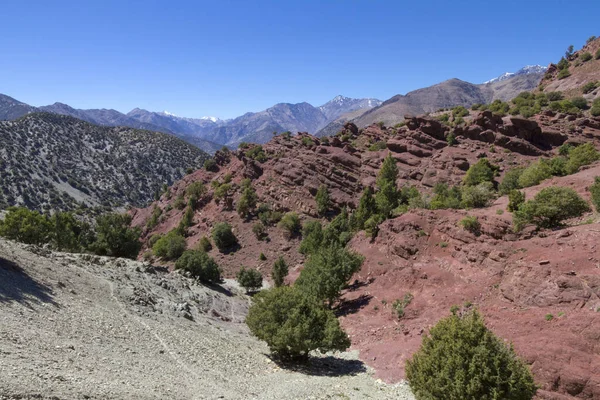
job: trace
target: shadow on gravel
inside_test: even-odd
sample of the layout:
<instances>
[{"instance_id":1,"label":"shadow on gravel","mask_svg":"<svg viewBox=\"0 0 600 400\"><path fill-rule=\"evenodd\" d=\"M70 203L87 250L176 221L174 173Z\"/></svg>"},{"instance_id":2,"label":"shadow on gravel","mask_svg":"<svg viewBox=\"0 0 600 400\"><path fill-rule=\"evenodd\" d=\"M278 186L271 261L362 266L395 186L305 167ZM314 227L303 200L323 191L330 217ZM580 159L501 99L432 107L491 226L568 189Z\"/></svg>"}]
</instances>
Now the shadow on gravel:
<instances>
[{"instance_id":1,"label":"shadow on gravel","mask_svg":"<svg viewBox=\"0 0 600 400\"><path fill-rule=\"evenodd\" d=\"M372 300L373 296L364 294L353 300L343 300L334 311L334 312L337 317L344 316L356 313L361 309L368 305L371 300Z\"/></svg>"},{"instance_id":2,"label":"shadow on gravel","mask_svg":"<svg viewBox=\"0 0 600 400\"><path fill-rule=\"evenodd\" d=\"M361 360L351 360L339 358L333 356L321 357L310 357L307 361L301 362L295 362L285 361L269 356L270 359L277 364L280 368L312 376L325 376L329 377L352 376L366 372L367 368Z\"/></svg>"},{"instance_id":3,"label":"shadow on gravel","mask_svg":"<svg viewBox=\"0 0 600 400\"><path fill-rule=\"evenodd\" d=\"M218 284L212 283L210 283L206 282L208 283L203 283L205 287L210 288L210 289L230 297L234 296L234 294L228 289Z\"/></svg>"},{"instance_id":4,"label":"shadow on gravel","mask_svg":"<svg viewBox=\"0 0 600 400\"><path fill-rule=\"evenodd\" d=\"M38 282L28 275L18 264L0 257L0 304L15 301L23 304L29 307L35 303L49 303L58 307L58 305L52 298L52 290L47 286Z\"/></svg>"}]
</instances>

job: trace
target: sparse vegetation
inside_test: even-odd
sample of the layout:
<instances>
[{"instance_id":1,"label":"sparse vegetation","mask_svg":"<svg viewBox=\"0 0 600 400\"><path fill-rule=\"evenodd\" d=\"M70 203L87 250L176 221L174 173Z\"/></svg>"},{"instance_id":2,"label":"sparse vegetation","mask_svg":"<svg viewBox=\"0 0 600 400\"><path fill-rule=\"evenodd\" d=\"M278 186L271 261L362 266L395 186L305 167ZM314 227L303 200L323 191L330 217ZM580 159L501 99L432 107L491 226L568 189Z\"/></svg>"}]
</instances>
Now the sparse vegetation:
<instances>
[{"instance_id":1,"label":"sparse vegetation","mask_svg":"<svg viewBox=\"0 0 600 400\"><path fill-rule=\"evenodd\" d=\"M300 233L301 225L299 217L297 213L293 212L287 212L281 219L278 226L285 231L290 238Z\"/></svg>"},{"instance_id":2,"label":"sparse vegetation","mask_svg":"<svg viewBox=\"0 0 600 400\"><path fill-rule=\"evenodd\" d=\"M175 267L177 269L182 269L189 272L191 277L207 282L219 282L221 279L219 267L216 262L203 251L195 250L185 250L176 262Z\"/></svg>"},{"instance_id":3,"label":"sparse vegetation","mask_svg":"<svg viewBox=\"0 0 600 400\"><path fill-rule=\"evenodd\" d=\"M491 399L526 400L532 399L536 392L536 386L532 375L525 363L518 359L513 349L498 338L488 329L477 311L471 311L461 316L456 313L439 321L423 339L421 347L406 364L406 375L416 399L437 399L468 400Z\"/></svg>"},{"instance_id":4,"label":"sparse vegetation","mask_svg":"<svg viewBox=\"0 0 600 400\"><path fill-rule=\"evenodd\" d=\"M273 266L272 273L271 277L272 277L275 287L283 286L286 276L288 275L289 269L287 264L281 255L275 262Z\"/></svg>"},{"instance_id":5,"label":"sparse vegetation","mask_svg":"<svg viewBox=\"0 0 600 400\"><path fill-rule=\"evenodd\" d=\"M241 287L245 289L247 293L253 292L259 290L262 286L263 278L260 272L254 269L246 269L245 267L241 267L241 268L237 274L236 278Z\"/></svg>"},{"instance_id":6,"label":"sparse vegetation","mask_svg":"<svg viewBox=\"0 0 600 400\"><path fill-rule=\"evenodd\" d=\"M211 233L213 241L219 250L223 252L237 244L237 239L233 233L231 227L228 223L217 223L213 228Z\"/></svg>"},{"instance_id":7,"label":"sparse vegetation","mask_svg":"<svg viewBox=\"0 0 600 400\"><path fill-rule=\"evenodd\" d=\"M481 158L477 163L472 165L467 172L463 182L467 186L475 186L481 183L486 182L493 182L495 175L498 171L498 167L490 163L487 158Z\"/></svg>"},{"instance_id":8,"label":"sparse vegetation","mask_svg":"<svg viewBox=\"0 0 600 400\"><path fill-rule=\"evenodd\" d=\"M324 215L328 211L331 206L331 202L329 193L328 189L326 185L321 185L318 190L316 194L315 199L317 206L317 211L320 215Z\"/></svg>"},{"instance_id":9,"label":"sparse vegetation","mask_svg":"<svg viewBox=\"0 0 600 400\"><path fill-rule=\"evenodd\" d=\"M206 252L209 252L211 249L212 251L212 245L209 239L205 236L203 236L199 241L197 246L198 250Z\"/></svg>"},{"instance_id":10,"label":"sparse vegetation","mask_svg":"<svg viewBox=\"0 0 600 400\"><path fill-rule=\"evenodd\" d=\"M155 256L160 257L166 260L175 260L179 258L183 253L186 249L187 246L185 238L177 233L175 230L174 230L159 238L155 243L152 248L152 250Z\"/></svg>"},{"instance_id":11,"label":"sparse vegetation","mask_svg":"<svg viewBox=\"0 0 600 400\"><path fill-rule=\"evenodd\" d=\"M480 235L481 225L477 217L473 216L465 216L459 223L462 228L476 235Z\"/></svg>"},{"instance_id":12,"label":"sparse vegetation","mask_svg":"<svg viewBox=\"0 0 600 400\"><path fill-rule=\"evenodd\" d=\"M392 306L397 318L400 319L405 315L405 309L412 301L414 297L411 293L406 293L403 298L395 300Z\"/></svg>"},{"instance_id":13,"label":"sparse vegetation","mask_svg":"<svg viewBox=\"0 0 600 400\"><path fill-rule=\"evenodd\" d=\"M596 209L597 212L600 212L600 177L595 177L594 182L589 188L592 203Z\"/></svg>"},{"instance_id":14,"label":"sparse vegetation","mask_svg":"<svg viewBox=\"0 0 600 400\"><path fill-rule=\"evenodd\" d=\"M517 211L521 205L525 202L525 193L520 191L516 189L514 189L510 191L508 195L509 201L507 208L508 211L513 212Z\"/></svg>"},{"instance_id":15,"label":"sparse vegetation","mask_svg":"<svg viewBox=\"0 0 600 400\"><path fill-rule=\"evenodd\" d=\"M522 204L513 216L513 222L516 230L520 230L528 223L532 223L541 228L553 228L561 226L562 222L567 219L580 216L584 213L590 210L589 206L572 188L551 186L543 189L532 199Z\"/></svg>"}]
</instances>

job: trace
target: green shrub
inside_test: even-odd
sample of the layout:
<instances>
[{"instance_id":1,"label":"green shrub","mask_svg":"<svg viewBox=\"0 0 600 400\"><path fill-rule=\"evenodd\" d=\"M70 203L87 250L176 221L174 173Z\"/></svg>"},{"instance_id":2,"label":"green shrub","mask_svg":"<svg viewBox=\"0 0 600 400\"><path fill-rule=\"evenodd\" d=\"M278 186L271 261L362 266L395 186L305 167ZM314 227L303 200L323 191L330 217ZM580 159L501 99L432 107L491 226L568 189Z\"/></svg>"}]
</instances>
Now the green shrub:
<instances>
[{"instance_id":1,"label":"green shrub","mask_svg":"<svg viewBox=\"0 0 600 400\"><path fill-rule=\"evenodd\" d=\"M365 222L376 212L377 205L373 196L373 191L370 187L366 187L363 192L359 201L359 205L352 215L350 222L351 228L356 231L364 229Z\"/></svg>"},{"instance_id":2,"label":"green shrub","mask_svg":"<svg viewBox=\"0 0 600 400\"><path fill-rule=\"evenodd\" d=\"M250 149L250 150L246 151L245 155L250 158L255 160L261 163L266 162L268 158L265 153L261 145L255 145L255 146Z\"/></svg>"},{"instance_id":3,"label":"green shrub","mask_svg":"<svg viewBox=\"0 0 600 400\"><path fill-rule=\"evenodd\" d=\"M497 99L487 106L488 109L494 113L503 116L508 112L510 108L509 104L498 99Z\"/></svg>"},{"instance_id":4,"label":"green shrub","mask_svg":"<svg viewBox=\"0 0 600 400\"><path fill-rule=\"evenodd\" d=\"M572 104L576 107L581 110L584 110L588 108L588 103L586 99L582 97L575 97L570 100Z\"/></svg>"},{"instance_id":5,"label":"green shrub","mask_svg":"<svg viewBox=\"0 0 600 400\"><path fill-rule=\"evenodd\" d=\"M548 92L546 95L548 101L559 101L563 99L563 95L562 92L558 91L554 91L556 92Z\"/></svg>"},{"instance_id":6,"label":"green shrub","mask_svg":"<svg viewBox=\"0 0 600 400\"><path fill-rule=\"evenodd\" d=\"M483 399L531 400L537 391L532 374L525 363L518 359L512 347L507 345L487 329L478 311L471 311L462 316L454 314L439 321L423 339L421 347L406 364L406 375L416 399L478 400Z\"/></svg>"},{"instance_id":7,"label":"green shrub","mask_svg":"<svg viewBox=\"0 0 600 400\"><path fill-rule=\"evenodd\" d=\"M593 57L591 53L587 52L585 52L580 55L580 59L582 62L586 62L592 60Z\"/></svg>"},{"instance_id":8,"label":"green shrub","mask_svg":"<svg viewBox=\"0 0 600 400\"><path fill-rule=\"evenodd\" d=\"M182 269L190 273L191 277L207 282L219 282L221 279L220 271L217 264L206 252L197 250L185 250L176 262L175 267L177 269Z\"/></svg>"},{"instance_id":9,"label":"green shrub","mask_svg":"<svg viewBox=\"0 0 600 400\"><path fill-rule=\"evenodd\" d=\"M561 70L558 75L558 79L561 80L566 78L570 76L571 74L567 67L566 69Z\"/></svg>"},{"instance_id":10,"label":"green shrub","mask_svg":"<svg viewBox=\"0 0 600 400\"><path fill-rule=\"evenodd\" d=\"M521 174L518 180L518 183L521 188L524 188L537 185L546 179L550 178L552 175L552 171L549 164L539 161L528 166Z\"/></svg>"},{"instance_id":11,"label":"green shrub","mask_svg":"<svg viewBox=\"0 0 600 400\"><path fill-rule=\"evenodd\" d=\"M590 191L592 203L595 207L598 212L600 212L600 177L595 177L594 183L589 187L589 191Z\"/></svg>"},{"instance_id":12,"label":"green shrub","mask_svg":"<svg viewBox=\"0 0 600 400\"><path fill-rule=\"evenodd\" d=\"M454 132L450 131L446 137L446 141L449 147L450 146L454 146L457 142Z\"/></svg>"},{"instance_id":13,"label":"green shrub","mask_svg":"<svg viewBox=\"0 0 600 400\"><path fill-rule=\"evenodd\" d=\"M258 240L261 240L265 238L266 234L266 228L262 222L258 222L253 225L252 230Z\"/></svg>"},{"instance_id":14,"label":"green shrub","mask_svg":"<svg viewBox=\"0 0 600 400\"><path fill-rule=\"evenodd\" d=\"M198 250L206 252L209 252L211 249L212 251L212 245L209 239L205 236L203 236L199 241L197 246Z\"/></svg>"},{"instance_id":15,"label":"green shrub","mask_svg":"<svg viewBox=\"0 0 600 400\"><path fill-rule=\"evenodd\" d=\"M162 213L162 209L155 204L153 207L153 210L151 215L146 224L146 227L150 230L157 226L159 222L159 219Z\"/></svg>"},{"instance_id":16,"label":"green shrub","mask_svg":"<svg viewBox=\"0 0 600 400\"><path fill-rule=\"evenodd\" d=\"M213 241L219 250L223 252L229 248L237 244L237 237L233 234L231 226L227 223L223 222L224 223L217 223L213 228L211 233Z\"/></svg>"},{"instance_id":17,"label":"green shrub","mask_svg":"<svg viewBox=\"0 0 600 400\"><path fill-rule=\"evenodd\" d=\"M516 189L514 189L510 191L508 195L509 201L507 208L508 211L513 212L517 211L519 209L520 205L524 203L525 201L525 193L520 191Z\"/></svg>"},{"instance_id":18,"label":"green shrub","mask_svg":"<svg viewBox=\"0 0 600 400\"><path fill-rule=\"evenodd\" d=\"M366 236L372 239L376 237L378 233L379 229L379 225L383 222L385 218L378 214L375 214L370 217L364 224L364 228Z\"/></svg>"},{"instance_id":19,"label":"green shrub","mask_svg":"<svg viewBox=\"0 0 600 400\"><path fill-rule=\"evenodd\" d=\"M597 100L594 100L590 113L593 116L600 116L600 99L595 99Z\"/></svg>"},{"instance_id":20,"label":"green shrub","mask_svg":"<svg viewBox=\"0 0 600 400\"><path fill-rule=\"evenodd\" d=\"M341 291L346 285L348 281L360 268L364 259L363 257L355 253L349 251L338 244L333 244L329 246L323 246L309 256L301 273L296 281L295 286L316 299L320 301L327 301L330 306L339 298Z\"/></svg>"},{"instance_id":21,"label":"green shrub","mask_svg":"<svg viewBox=\"0 0 600 400\"><path fill-rule=\"evenodd\" d=\"M285 230L290 237L292 237L300 232L301 226L300 220L298 214L294 212L287 212L281 219L278 225L280 228Z\"/></svg>"},{"instance_id":22,"label":"green shrub","mask_svg":"<svg viewBox=\"0 0 600 400\"><path fill-rule=\"evenodd\" d=\"M323 235L323 230L322 226L320 222L315 220L311 220L313 221L308 221L304 224L302 232L302 241L299 248L299 253L306 255L313 253L320 248L323 243L324 238Z\"/></svg>"},{"instance_id":23,"label":"green shrub","mask_svg":"<svg viewBox=\"0 0 600 400\"><path fill-rule=\"evenodd\" d=\"M376 183L378 187L382 187L384 184L389 183L395 185L398 175L398 170L395 159L392 156L390 152L385 158L381 166L377 179Z\"/></svg>"},{"instance_id":24,"label":"green shrub","mask_svg":"<svg viewBox=\"0 0 600 400\"><path fill-rule=\"evenodd\" d=\"M306 136L302 138L301 141L304 146L309 147L313 145L314 145L314 143L312 139Z\"/></svg>"},{"instance_id":25,"label":"green shrub","mask_svg":"<svg viewBox=\"0 0 600 400\"><path fill-rule=\"evenodd\" d=\"M49 242L51 234L51 225L48 217L43 215L36 211L31 211L24 207L10 207L4 221L0 220L0 235L8 239L15 240L23 243L39 245Z\"/></svg>"},{"instance_id":26,"label":"green shrub","mask_svg":"<svg viewBox=\"0 0 600 400\"><path fill-rule=\"evenodd\" d=\"M288 275L289 269L287 264L281 255L274 263L271 276L273 280L275 287L283 286L286 276Z\"/></svg>"},{"instance_id":27,"label":"green shrub","mask_svg":"<svg viewBox=\"0 0 600 400\"><path fill-rule=\"evenodd\" d=\"M76 219L73 213L69 212L56 212L49 220L51 229L50 242L53 248L61 251L80 252L88 249L95 239L93 231L88 223Z\"/></svg>"},{"instance_id":28,"label":"green shrub","mask_svg":"<svg viewBox=\"0 0 600 400\"><path fill-rule=\"evenodd\" d=\"M585 84L582 88L582 92L585 94L591 93L593 91L598 87L598 82L596 81L592 82L589 82Z\"/></svg>"},{"instance_id":29,"label":"green shrub","mask_svg":"<svg viewBox=\"0 0 600 400\"><path fill-rule=\"evenodd\" d=\"M263 252L262 251L259 256L259 260L262 261L268 260L267 259L266 255Z\"/></svg>"},{"instance_id":30,"label":"green shrub","mask_svg":"<svg viewBox=\"0 0 600 400\"><path fill-rule=\"evenodd\" d=\"M490 163L487 158L481 158L478 162L470 167L466 174L463 181L466 186L474 186L484 182L493 182L495 174L498 170L498 167Z\"/></svg>"},{"instance_id":31,"label":"green shrub","mask_svg":"<svg viewBox=\"0 0 600 400\"><path fill-rule=\"evenodd\" d=\"M203 182L197 181L190 184L186 189L186 194L189 199L189 203L194 209L196 206L198 201L206 194L207 190Z\"/></svg>"},{"instance_id":32,"label":"green shrub","mask_svg":"<svg viewBox=\"0 0 600 400\"><path fill-rule=\"evenodd\" d=\"M142 245L139 239L141 233L139 228L131 228L132 217L127 214L112 213L99 216L96 220L96 240L91 246L92 251L100 255L106 255L115 257L136 258Z\"/></svg>"},{"instance_id":33,"label":"green shrub","mask_svg":"<svg viewBox=\"0 0 600 400\"><path fill-rule=\"evenodd\" d=\"M274 355L283 359L306 359L311 351L316 350L323 352L338 350L342 351L347 349L350 345L350 341L345 333L341 328L338 321L333 312L324 308L322 304L295 288L283 286L258 293L253 299L253 304L249 310L246 322L253 335L260 339L265 341Z\"/></svg>"},{"instance_id":34,"label":"green shrub","mask_svg":"<svg viewBox=\"0 0 600 400\"><path fill-rule=\"evenodd\" d=\"M374 143L369 147L369 151L379 151L384 150L388 147L387 146L385 141L379 141Z\"/></svg>"},{"instance_id":35,"label":"green shrub","mask_svg":"<svg viewBox=\"0 0 600 400\"><path fill-rule=\"evenodd\" d=\"M557 66L560 71L564 70L568 70L570 64L566 58L564 56L557 64Z\"/></svg>"},{"instance_id":36,"label":"green shrub","mask_svg":"<svg viewBox=\"0 0 600 400\"><path fill-rule=\"evenodd\" d=\"M459 223L464 229L476 235L480 235L481 225L476 216L465 216Z\"/></svg>"},{"instance_id":37,"label":"green shrub","mask_svg":"<svg viewBox=\"0 0 600 400\"><path fill-rule=\"evenodd\" d=\"M177 233L175 230L174 230L159 238L153 246L152 250L155 256L160 257L166 260L174 260L179 258L183 253L186 249L187 246L185 238Z\"/></svg>"},{"instance_id":38,"label":"green shrub","mask_svg":"<svg viewBox=\"0 0 600 400\"><path fill-rule=\"evenodd\" d=\"M176 198L173 204L174 208L179 209L177 210L182 210L186 205L183 194L179 194Z\"/></svg>"},{"instance_id":39,"label":"green shrub","mask_svg":"<svg viewBox=\"0 0 600 400\"><path fill-rule=\"evenodd\" d=\"M246 269L243 265L238 273L237 272L236 278L241 287L245 289L247 293L252 292L259 290L262 286L263 278L260 272L254 269Z\"/></svg>"},{"instance_id":40,"label":"green shrub","mask_svg":"<svg viewBox=\"0 0 600 400\"><path fill-rule=\"evenodd\" d=\"M392 210L398 206L398 199L399 195L395 183L387 182L380 186L375 196L375 201L377 209L379 215L381 215L384 219L389 217Z\"/></svg>"},{"instance_id":41,"label":"green shrub","mask_svg":"<svg viewBox=\"0 0 600 400\"><path fill-rule=\"evenodd\" d=\"M568 160L565 167L567 174L572 174L578 171L580 167L590 164L600 159L600 153L596 149L591 143L586 143L576 147L569 152Z\"/></svg>"},{"instance_id":42,"label":"green shrub","mask_svg":"<svg viewBox=\"0 0 600 400\"><path fill-rule=\"evenodd\" d=\"M462 195L461 188L457 186L454 186L450 189L447 184L443 183L439 183L434 186L433 192L434 196L431 200L429 205L431 209L458 209L462 207Z\"/></svg>"},{"instance_id":43,"label":"green shrub","mask_svg":"<svg viewBox=\"0 0 600 400\"><path fill-rule=\"evenodd\" d=\"M461 203L462 207L467 208L476 208L487 207L490 203L496 196L491 182L483 182L475 186L465 186L462 188L461 199L462 197Z\"/></svg>"},{"instance_id":44,"label":"green shrub","mask_svg":"<svg viewBox=\"0 0 600 400\"><path fill-rule=\"evenodd\" d=\"M522 204L513 216L513 222L516 230L520 230L528 223L532 223L541 228L553 228L561 226L562 222L567 219L580 216L584 213L590 210L589 206L573 189L565 187L553 187L543 188L533 199Z\"/></svg>"},{"instance_id":45,"label":"green shrub","mask_svg":"<svg viewBox=\"0 0 600 400\"><path fill-rule=\"evenodd\" d=\"M326 185L321 185L318 190L315 197L316 202L317 206L317 210L320 215L324 215L329 209L331 205L330 195L328 189Z\"/></svg>"},{"instance_id":46,"label":"green shrub","mask_svg":"<svg viewBox=\"0 0 600 400\"><path fill-rule=\"evenodd\" d=\"M525 169L521 167L517 167L509 170L505 173L504 177L498 188L500 193L505 195L515 189L522 189L521 185L519 184L519 180L524 170Z\"/></svg>"},{"instance_id":47,"label":"green shrub","mask_svg":"<svg viewBox=\"0 0 600 400\"><path fill-rule=\"evenodd\" d=\"M203 166L205 170L214 172L218 170L218 167L214 159L210 158L206 160L205 161L203 165Z\"/></svg>"},{"instance_id":48,"label":"green shrub","mask_svg":"<svg viewBox=\"0 0 600 400\"><path fill-rule=\"evenodd\" d=\"M567 174L566 169L568 158L560 156L558 157L554 157L548 160L544 159L540 160L540 162L545 163L550 169L551 175L556 176L563 176Z\"/></svg>"},{"instance_id":49,"label":"green shrub","mask_svg":"<svg viewBox=\"0 0 600 400\"><path fill-rule=\"evenodd\" d=\"M248 184L245 184L242 190L242 194L238 200L237 209L238 215L243 218L247 218L254 210L256 206L258 198L256 193L253 187Z\"/></svg>"},{"instance_id":50,"label":"green shrub","mask_svg":"<svg viewBox=\"0 0 600 400\"><path fill-rule=\"evenodd\" d=\"M413 295L410 293L406 293L402 299L398 299L393 302L392 307L396 315L399 319L403 317L405 314L405 308L411 303L413 299Z\"/></svg>"}]
</instances>

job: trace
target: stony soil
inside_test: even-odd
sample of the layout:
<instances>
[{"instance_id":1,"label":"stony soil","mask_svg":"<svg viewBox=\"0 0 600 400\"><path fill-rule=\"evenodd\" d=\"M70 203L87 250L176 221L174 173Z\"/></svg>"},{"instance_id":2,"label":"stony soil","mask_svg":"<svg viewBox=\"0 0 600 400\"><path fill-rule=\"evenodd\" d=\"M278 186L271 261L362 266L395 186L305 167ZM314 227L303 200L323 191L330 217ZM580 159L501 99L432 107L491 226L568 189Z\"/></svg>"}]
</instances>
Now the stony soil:
<instances>
[{"instance_id":1,"label":"stony soil","mask_svg":"<svg viewBox=\"0 0 600 400\"><path fill-rule=\"evenodd\" d=\"M283 369L269 358L267 346L249 335L243 320L250 301L229 282L214 288L202 286L179 274L135 261L53 252L0 239L0 399L339 399L413 399L405 384L387 385L374 378L369 370L357 357L357 352L322 356L298 370Z\"/></svg>"}]
</instances>

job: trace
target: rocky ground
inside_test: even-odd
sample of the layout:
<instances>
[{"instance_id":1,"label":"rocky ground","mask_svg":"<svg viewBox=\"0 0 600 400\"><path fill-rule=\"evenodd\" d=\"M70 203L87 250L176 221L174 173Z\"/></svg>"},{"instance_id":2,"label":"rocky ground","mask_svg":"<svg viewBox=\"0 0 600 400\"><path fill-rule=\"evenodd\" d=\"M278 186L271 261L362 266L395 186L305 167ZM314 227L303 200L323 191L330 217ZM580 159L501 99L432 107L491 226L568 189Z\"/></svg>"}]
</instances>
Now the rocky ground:
<instances>
[{"instance_id":1,"label":"rocky ground","mask_svg":"<svg viewBox=\"0 0 600 400\"><path fill-rule=\"evenodd\" d=\"M209 289L181 275L135 261L53 252L0 239L0 399L352 399L413 399L405 384L388 385L374 378L369 368L357 359L357 352L345 353L318 357L310 364L296 370L284 369L270 359L265 344L251 337L243 321L250 301L230 282Z\"/></svg>"}]
</instances>

